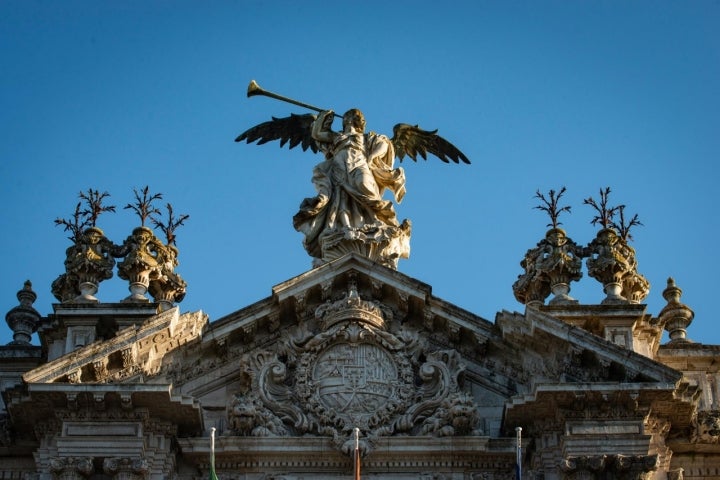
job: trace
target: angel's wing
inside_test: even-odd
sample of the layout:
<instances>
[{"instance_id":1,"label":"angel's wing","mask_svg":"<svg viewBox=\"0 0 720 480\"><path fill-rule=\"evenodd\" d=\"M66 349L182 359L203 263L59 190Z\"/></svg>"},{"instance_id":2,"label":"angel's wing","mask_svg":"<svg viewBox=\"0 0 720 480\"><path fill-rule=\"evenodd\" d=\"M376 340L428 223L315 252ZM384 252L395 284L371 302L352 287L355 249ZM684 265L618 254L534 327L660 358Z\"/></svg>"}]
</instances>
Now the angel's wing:
<instances>
[{"instance_id":1,"label":"angel's wing","mask_svg":"<svg viewBox=\"0 0 720 480\"><path fill-rule=\"evenodd\" d=\"M316 153L318 152L318 147L311 135L312 129L312 124L316 117L314 114L291 114L291 117L278 118L272 117L271 121L264 122L249 129L238 136L234 141L241 142L245 140L249 143L255 142L259 145L276 140L280 140L280 146L282 147L288 142L290 150L300 144L304 152L309 148Z\"/></svg>"},{"instance_id":2,"label":"angel's wing","mask_svg":"<svg viewBox=\"0 0 720 480\"><path fill-rule=\"evenodd\" d=\"M449 163L451 159L455 163L463 162L470 165L469 159L455 146L437 134L437 130L431 131L426 131L412 125L399 123L393 127L393 136L391 140L395 148L396 155L401 161L406 154L416 162L418 153L423 159L427 159L426 154L430 153L436 156L445 163Z\"/></svg>"}]
</instances>

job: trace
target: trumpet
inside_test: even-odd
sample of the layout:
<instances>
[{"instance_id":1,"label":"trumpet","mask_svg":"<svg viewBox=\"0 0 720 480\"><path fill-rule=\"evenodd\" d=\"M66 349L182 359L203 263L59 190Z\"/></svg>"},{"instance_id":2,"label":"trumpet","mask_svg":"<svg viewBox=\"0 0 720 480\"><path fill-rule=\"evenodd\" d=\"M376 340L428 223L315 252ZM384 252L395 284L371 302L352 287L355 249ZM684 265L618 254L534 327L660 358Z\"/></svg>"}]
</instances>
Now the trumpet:
<instances>
[{"instance_id":1,"label":"trumpet","mask_svg":"<svg viewBox=\"0 0 720 480\"><path fill-rule=\"evenodd\" d=\"M259 86L255 80L251 80L247 90L247 97L250 97L260 95L268 97L305 108L315 111L320 112L326 111L328 109L323 109L298 101L289 98L263 89ZM333 112L334 117L342 118L342 116Z\"/></svg>"}]
</instances>

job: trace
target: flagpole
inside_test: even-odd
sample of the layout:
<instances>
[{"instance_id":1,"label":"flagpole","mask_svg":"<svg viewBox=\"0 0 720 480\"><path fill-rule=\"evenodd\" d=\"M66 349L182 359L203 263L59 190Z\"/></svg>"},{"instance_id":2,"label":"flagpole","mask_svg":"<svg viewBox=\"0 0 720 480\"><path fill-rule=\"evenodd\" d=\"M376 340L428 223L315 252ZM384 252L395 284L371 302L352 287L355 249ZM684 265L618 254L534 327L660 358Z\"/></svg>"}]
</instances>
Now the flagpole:
<instances>
[{"instance_id":1,"label":"flagpole","mask_svg":"<svg viewBox=\"0 0 720 480\"><path fill-rule=\"evenodd\" d=\"M355 441L354 462L354 480L361 480L360 471L360 459L359 440L359 436L360 430L356 427L354 430Z\"/></svg>"},{"instance_id":2,"label":"flagpole","mask_svg":"<svg viewBox=\"0 0 720 480\"><path fill-rule=\"evenodd\" d=\"M216 428L212 426L211 431L211 444L210 467L210 475L209 480L219 480L215 472L215 434Z\"/></svg>"},{"instance_id":3,"label":"flagpole","mask_svg":"<svg viewBox=\"0 0 720 480\"><path fill-rule=\"evenodd\" d=\"M522 478L522 427L516 427L516 480L521 480Z\"/></svg>"}]
</instances>

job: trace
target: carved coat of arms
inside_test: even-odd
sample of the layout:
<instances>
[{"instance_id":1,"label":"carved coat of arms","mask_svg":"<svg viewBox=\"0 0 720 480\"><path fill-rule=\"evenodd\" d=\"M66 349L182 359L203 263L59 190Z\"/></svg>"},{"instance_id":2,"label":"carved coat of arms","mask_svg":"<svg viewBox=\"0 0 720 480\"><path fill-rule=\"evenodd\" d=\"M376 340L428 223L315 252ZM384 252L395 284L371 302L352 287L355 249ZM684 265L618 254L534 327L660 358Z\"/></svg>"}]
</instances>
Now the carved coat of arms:
<instances>
[{"instance_id":1,"label":"carved coat of arms","mask_svg":"<svg viewBox=\"0 0 720 480\"><path fill-rule=\"evenodd\" d=\"M303 323L287 334L274 351L265 350L246 355L243 360L244 369L252 380L245 391L234 396L228 408L230 427L235 434L254 436L314 435L331 436L340 449L349 450L352 430L358 427L362 434L364 451L370 449L375 438L397 434L447 436L456 435L481 435L480 419L472 396L461 390L459 379L465 367L455 350L429 350L416 331L404 328L390 333L385 327L384 317L390 314L375 303L361 299L353 286L347 295L337 302L329 302L316 310L316 321L312 327Z\"/></svg>"}]
</instances>

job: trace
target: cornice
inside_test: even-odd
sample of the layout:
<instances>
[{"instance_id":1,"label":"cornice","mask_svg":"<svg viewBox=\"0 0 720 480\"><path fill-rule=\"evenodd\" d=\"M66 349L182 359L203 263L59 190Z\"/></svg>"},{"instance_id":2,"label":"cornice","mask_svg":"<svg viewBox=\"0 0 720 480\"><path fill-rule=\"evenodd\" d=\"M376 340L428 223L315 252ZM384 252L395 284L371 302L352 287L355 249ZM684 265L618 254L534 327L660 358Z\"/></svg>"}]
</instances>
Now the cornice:
<instances>
[{"instance_id":1,"label":"cornice","mask_svg":"<svg viewBox=\"0 0 720 480\"><path fill-rule=\"evenodd\" d=\"M98 361L104 365L108 363L107 359L116 354L122 357L121 368L134 367L142 370L152 363L153 365L169 351L180 345L199 337L202 332L202 325L208 321L202 312L180 314L177 306L156 316L139 325L134 325L119 331L116 336L108 340L97 341L47 363L28 372L22 377L26 383L47 383L57 381L71 373L75 374L84 369L93 369L92 381L104 381L103 375L112 375L112 371L99 370L94 366Z\"/></svg>"}]
</instances>

